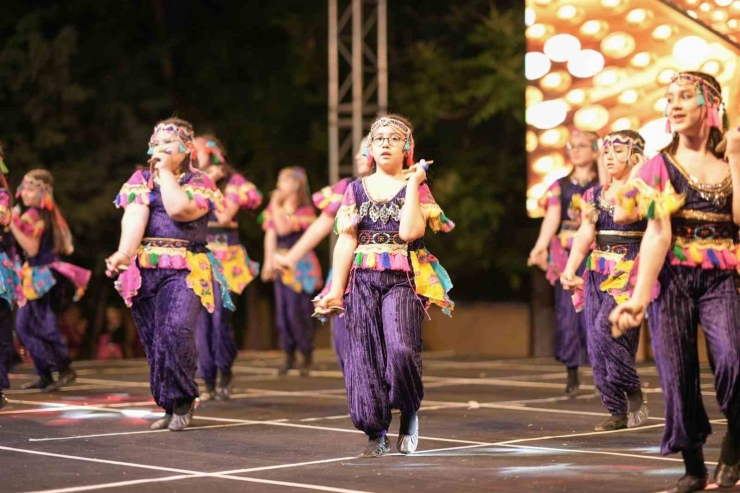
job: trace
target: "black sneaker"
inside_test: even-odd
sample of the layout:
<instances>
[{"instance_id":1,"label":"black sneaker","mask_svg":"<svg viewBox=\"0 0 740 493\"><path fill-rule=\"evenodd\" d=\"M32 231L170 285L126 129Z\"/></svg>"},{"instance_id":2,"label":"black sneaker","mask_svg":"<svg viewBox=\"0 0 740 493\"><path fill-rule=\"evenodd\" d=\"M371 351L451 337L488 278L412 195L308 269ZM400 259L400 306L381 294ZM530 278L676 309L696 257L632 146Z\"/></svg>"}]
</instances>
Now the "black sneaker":
<instances>
[{"instance_id":1,"label":"black sneaker","mask_svg":"<svg viewBox=\"0 0 740 493\"><path fill-rule=\"evenodd\" d=\"M356 457L363 458L376 458L390 451L390 441L387 436L384 435L375 439L370 438L367 444L359 453Z\"/></svg>"},{"instance_id":2,"label":"black sneaker","mask_svg":"<svg viewBox=\"0 0 740 493\"><path fill-rule=\"evenodd\" d=\"M26 390L33 389L37 389L41 390L45 389L49 386L54 383L52 378L43 377L36 381L27 383L22 385L20 389Z\"/></svg>"},{"instance_id":3,"label":"black sneaker","mask_svg":"<svg viewBox=\"0 0 740 493\"><path fill-rule=\"evenodd\" d=\"M279 368L278 374L282 376L287 374L289 370L293 368L295 364L295 357L294 353L286 353L286 358L284 364Z\"/></svg>"},{"instance_id":4,"label":"black sneaker","mask_svg":"<svg viewBox=\"0 0 740 493\"><path fill-rule=\"evenodd\" d=\"M312 354L305 354L304 356L303 354L303 359L302 366L300 370L300 375L303 377L307 377L310 375L310 371L312 366Z\"/></svg>"},{"instance_id":5,"label":"black sneaker","mask_svg":"<svg viewBox=\"0 0 740 493\"><path fill-rule=\"evenodd\" d=\"M8 400L6 396L1 392L0 393L0 409L4 408L8 403Z\"/></svg>"},{"instance_id":6,"label":"black sneaker","mask_svg":"<svg viewBox=\"0 0 740 493\"><path fill-rule=\"evenodd\" d=\"M570 397L574 397L577 396L580 384L579 380L578 369L577 367L573 368L567 368L567 382L566 387L564 393Z\"/></svg>"},{"instance_id":7,"label":"black sneaker","mask_svg":"<svg viewBox=\"0 0 740 493\"><path fill-rule=\"evenodd\" d=\"M718 465L714 474L714 480L720 488L733 488L740 479L740 444L735 443L735 441L728 429L722 441L722 446Z\"/></svg>"}]
</instances>

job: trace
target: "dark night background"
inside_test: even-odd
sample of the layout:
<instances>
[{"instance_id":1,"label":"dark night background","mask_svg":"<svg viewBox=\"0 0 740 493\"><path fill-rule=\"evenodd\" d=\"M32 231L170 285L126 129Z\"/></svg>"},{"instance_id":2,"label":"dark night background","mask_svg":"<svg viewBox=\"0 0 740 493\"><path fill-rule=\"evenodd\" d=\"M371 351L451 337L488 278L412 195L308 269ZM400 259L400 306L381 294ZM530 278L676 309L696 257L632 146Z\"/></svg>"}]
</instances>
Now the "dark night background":
<instances>
[{"instance_id":1,"label":"dark night background","mask_svg":"<svg viewBox=\"0 0 740 493\"><path fill-rule=\"evenodd\" d=\"M89 318L100 321L100 307L121 301L104 274L103 259L117 248L121 213L111 204L121 184L130 176L136 164L144 162L149 135L156 121L175 114L192 122L197 133L214 133L224 142L230 162L265 193L273 188L280 167L299 164L307 169L312 191L328 184L327 89L327 2L323 0L228 1L224 0L128 0L4 1L0 7L0 140L4 145L11 186L15 188L29 168L49 168L56 178L55 196L75 236L76 252L70 261L94 270L89 291L80 304ZM525 263L539 224L527 218L525 207L526 173L523 58L524 52L523 3L517 0L432 2L417 0L390 0L388 11L389 110L408 115L416 126L417 156L435 160L429 179L436 199L458 226L451 235L427 235L430 250L441 259L456 284L451 297L456 301L528 301L529 275ZM253 259L262 261L262 234L253 215L241 214L241 235ZM272 287L255 280L253 287L261 297L271 297ZM327 241L318 249L325 269L329 266Z\"/></svg>"}]
</instances>

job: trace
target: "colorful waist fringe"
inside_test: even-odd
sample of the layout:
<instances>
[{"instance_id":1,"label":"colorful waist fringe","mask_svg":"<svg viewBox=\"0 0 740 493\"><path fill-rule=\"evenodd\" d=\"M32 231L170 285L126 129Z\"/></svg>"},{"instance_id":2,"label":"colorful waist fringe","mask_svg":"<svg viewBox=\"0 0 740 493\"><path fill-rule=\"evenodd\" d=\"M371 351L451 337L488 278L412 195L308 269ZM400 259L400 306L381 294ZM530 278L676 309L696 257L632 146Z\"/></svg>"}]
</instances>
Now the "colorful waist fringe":
<instances>
[{"instance_id":1,"label":"colorful waist fringe","mask_svg":"<svg viewBox=\"0 0 740 493\"><path fill-rule=\"evenodd\" d=\"M73 300L78 301L84 294L91 275L91 271L66 262L57 261L55 262L41 266L29 266L27 262L21 267L21 274L23 294L26 300L35 300L39 299L49 292L57 282L50 269L71 280L75 286L76 290Z\"/></svg>"},{"instance_id":2,"label":"colorful waist fringe","mask_svg":"<svg viewBox=\"0 0 740 493\"><path fill-rule=\"evenodd\" d=\"M240 245L225 245L217 243L209 243L208 247L219 261L222 265L225 278L230 290L237 294L241 294L248 284L252 282L259 272L260 264L250 259L244 246Z\"/></svg>"},{"instance_id":3,"label":"colorful waist fringe","mask_svg":"<svg viewBox=\"0 0 740 493\"><path fill-rule=\"evenodd\" d=\"M567 264L570 249L572 245L573 238L575 234L569 231L567 235L562 232L552 239L550 244L548 262L548 267L546 273L547 280L553 285L558 281Z\"/></svg>"},{"instance_id":4,"label":"colorful waist fringe","mask_svg":"<svg viewBox=\"0 0 740 493\"><path fill-rule=\"evenodd\" d=\"M21 307L25 304L26 300L24 293L22 281L19 275L21 268L20 264L11 260L5 252L0 252L0 298L6 300L12 307L14 303Z\"/></svg>"},{"instance_id":5,"label":"colorful waist fringe","mask_svg":"<svg viewBox=\"0 0 740 493\"><path fill-rule=\"evenodd\" d=\"M740 264L740 252L737 244L731 239L692 239L676 236L668 253L670 264L691 267L700 267L706 270L711 269L728 270L737 269Z\"/></svg>"},{"instance_id":6,"label":"colorful waist fringe","mask_svg":"<svg viewBox=\"0 0 740 493\"><path fill-rule=\"evenodd\" d=\"M229 292L229 286L221 263L212 252L204 253L195 253L188 250L189 242L184 240L156 239L145 238L143 243L138 248L135 261L130 264L128 270L121 273L115 283L116 290L120 293L128 307L130 307L141 286L141 273L139 269L163 269L186 270L191 271L186 280L187 286L195 292L208 312L213 313L215 306L215 299L213 287L214 280L220 284L223 307L232 311L236 310Z\"/></svg>"},{"instance_id":7,"label":"colorful waist fringe","mask_svg":"<svg viewBox=\"0 0 740 493\"><path fill-rule=\"evenodd\" d=\"M582 311L585 305L585 292L592 272L599 273L607 278L599 284L599 289L613 297L617 304L621 304L629 300L633 292L636 283L639 263L639 254L633 259L628 259L626 253L616 253L621 249L615 249L614 246L609 246L610 251L606 251L597 249L593 251L586 261L586 268L582 277L584 281L583 288L575 291L573 295L573 302L577 312ZM651 302L660 294L660 285L656 281L651 294Z\"/></svg>"},{"instance_id":8,"label":"colorful waist fringe","mask_svg":"<svg viewBox=\"0 0 740 493\"><path fill-rule=\"evenodd\" d=\"M322 288L323 282L321 275L321 268L316 255L312 250L300 259L294 270L288 270L281 273L281 280L283 284L290 287L297 293L304 293L311 294ZM288 253L288 249L278 248L278 253L285 255Z\"/></svg>"}]
</instances>

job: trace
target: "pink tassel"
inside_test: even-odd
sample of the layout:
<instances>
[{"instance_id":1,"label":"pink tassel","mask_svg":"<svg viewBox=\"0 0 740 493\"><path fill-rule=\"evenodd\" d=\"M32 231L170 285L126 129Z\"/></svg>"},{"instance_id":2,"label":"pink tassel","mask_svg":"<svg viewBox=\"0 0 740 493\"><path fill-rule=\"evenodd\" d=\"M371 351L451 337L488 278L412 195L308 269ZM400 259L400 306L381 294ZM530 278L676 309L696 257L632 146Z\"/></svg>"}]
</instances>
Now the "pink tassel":
<instances>
[{"instance_id":1,"label":"pink tassel","mask_svg":"<svg viewBox=\"0 0 740 493\"><path fill-rule=\"evenodd\" d=\"M197 206L199 208L203 209L208 208L208 203L206 199L200 195L198 194L194 194L194 199Z\"/></svg>"},{"instance_id":2,"label":"pink tassel","mask_svg":"<svg viewBox=\"0 0 740 493\"><path fill-rule=\"evenodd\" d=\"M736 269L740 264L738 261L736 253L732 251L728 250L722 250L721 252L725 265L729 268Z\"/></svg>"},{"instance_id":3,"label":"pink tassel","mask_svg":"<svg viewBox=\"0 0 740 493\"><path fill-rule=\"evenodd\" d=\"M703 250L702 255L703 259L701 265L702 269L708 270L713 269L715 268L714 264L710 260L708 255L707 250Z\"/></svg>"},{"instance_id":4,"label":"pink tassel","mask_svg":"<svg viewBox=\"0 0 740 493\"><path fill-rule=\"evenodd\" d=\"M665 132L671 135L672 131L669 118L666 118Z\"/></svg>"},{"instance_id":5,"label":"pink tassel","mask_svg":"<svg viewBox=\"0 0 740 493\"><path fill-rule=\"evenodd\" d=\"M413 140L410 146L410 149L407 154L405 162L407 166L411 167L414 163L414 150L415 146L413 142Z\"/></svg>"},{"instance_id":6,"label":"pink tassel","mask_svg":"<svg viewBox=\"0 0 740 493\"><path fill-rule=\"evenodd\" d=\"M158 267L167 269L172 268L172 264L171 260L170 255L161 255L158 260Z\"/></svg>"},{"instance_id":7,"label":"pink tassel","mask_svg":"<svg viewBox=\"0 0 740 493\"><path fill-rule=\"evenodd\" d=\"M154 182L153 178L154 172L154 162L150 160L149 167L150 175L147 184L148 187L151 191L154 187Z\"/></svg>"},{"instance_id":8,"label":"pink tassel","mask_svg":"<svg viewBox=\"0 0 740 493\"><path fill-rule=\"evenodd\" d=\"M394 270L409 271L411 270L409 265L407 256L402 254L395 254L391 256L391 269Z\"/></svg>"},{"instance_id":9,"label":"pink tassel","mask_svg":"<svg viewBox=\"0 0 740 493\"><path fill-rule=\"evenodd\" d=\"M718 106L707 106L707 124L709 128L715 127L720 129L719 112Z\"/></svg>"}]
</instances>

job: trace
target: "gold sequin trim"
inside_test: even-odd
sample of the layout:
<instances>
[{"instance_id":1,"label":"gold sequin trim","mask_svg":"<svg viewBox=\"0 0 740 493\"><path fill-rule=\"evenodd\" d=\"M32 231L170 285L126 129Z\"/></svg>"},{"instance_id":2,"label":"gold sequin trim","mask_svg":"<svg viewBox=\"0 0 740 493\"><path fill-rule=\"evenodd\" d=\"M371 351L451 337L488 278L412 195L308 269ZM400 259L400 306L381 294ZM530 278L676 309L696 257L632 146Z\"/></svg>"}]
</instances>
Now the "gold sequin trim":
<instances>
[{"instance_id":1,"label":"gold sequin trim","mask_svg":"<svg viewBox=\"0 0 740 493\"><path fill-rule=\"evenodd\" d=\"M732 218L731 214L727 214L708 212L689 209L682 209L674 213L674 217L678 217L686 219L696 220L710 222L731 222Z\"/></svg>"}]
</instances>

